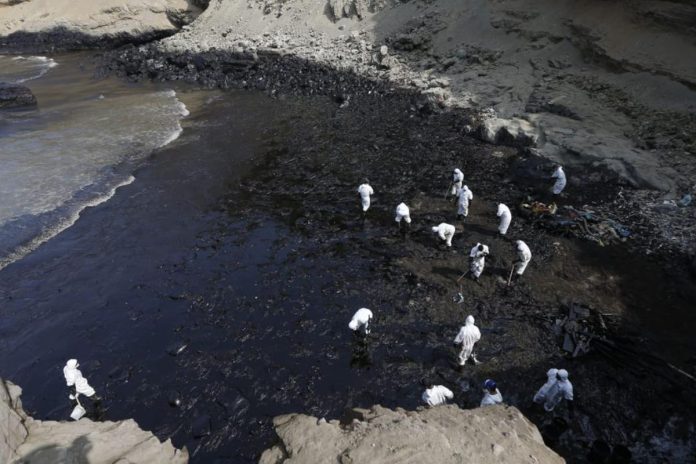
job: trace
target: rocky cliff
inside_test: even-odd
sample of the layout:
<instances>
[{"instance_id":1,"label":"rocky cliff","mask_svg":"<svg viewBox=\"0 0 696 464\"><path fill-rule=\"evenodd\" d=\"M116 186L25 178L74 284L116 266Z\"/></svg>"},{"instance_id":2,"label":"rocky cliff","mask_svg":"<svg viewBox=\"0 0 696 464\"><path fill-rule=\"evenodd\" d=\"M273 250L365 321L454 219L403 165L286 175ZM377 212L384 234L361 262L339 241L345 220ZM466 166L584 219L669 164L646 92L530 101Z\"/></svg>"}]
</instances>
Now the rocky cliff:
<instances>
[{"instance_id":1,"label":"rocky cliff","mask_svg":"<svg viewBox=\"0 0 696 464\"><path fill-rule=\"evenodd\" d=\"M114 422L94 422L88 419L72 422L39 421L31 418L23 410L20 398L21 388L0 378L0 463L17 464L55 464L79 462L88 462L92 464L184 464L188 462L188 451L175 449L169 440L163 443L150 433L140 429L133 420Z\"/></svg>"},{"instance_id":2,"label":"rocky cliff","mask_svg":"<svg viewBox=\"0 0 696 464\"><path fill-rule=\"evenodd\" d=\"M175 33L183 25L191 22L200 13L199 2L187 0L111 0L89 1L57 0L0 0L0 45L4 42L17 46L28 46L45 50L101 46L159 38Z\"/></svg>"},{"instance_id":3,"label":"rocky cliff","mask_svg":"<svg viewBox=\"0 0 696 464\"><path fill-rule=\"evenodd\" d=\"M277 445L263 453L259 464L278 464L285 463L320 464L329 463L354 464L419 463L458 464L464 462L508 464L558 464L566 462L545 445L538 430L515 407L501 406L463 410L452 405L416 411L392 410L377 406L367 410L353 409L355 419L344 427L337 421L329 421L299 414L284 415L274 419L274 425L280 440Z\"/></svg>"}]
</instances>

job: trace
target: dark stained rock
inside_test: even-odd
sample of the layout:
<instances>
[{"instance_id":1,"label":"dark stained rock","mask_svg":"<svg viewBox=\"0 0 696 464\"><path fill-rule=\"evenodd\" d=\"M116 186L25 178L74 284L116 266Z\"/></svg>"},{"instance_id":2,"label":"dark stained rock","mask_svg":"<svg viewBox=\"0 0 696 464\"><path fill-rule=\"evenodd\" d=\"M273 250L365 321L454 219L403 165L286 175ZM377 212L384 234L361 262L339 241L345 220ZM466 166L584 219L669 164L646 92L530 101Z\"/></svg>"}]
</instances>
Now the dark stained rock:
<instances>
[{"instance_id":1,"label":"dark stained rock","mask_svg":"<svg viewBox=\"0 0 696 464\"><path fill-rule=\"evenodd\" d=\"M30 106L35 106L37 103L36 99L30 89L22 85L14 84L0 83L0 109L5 108L10 108Z\"/></svg>"}]
</instances>

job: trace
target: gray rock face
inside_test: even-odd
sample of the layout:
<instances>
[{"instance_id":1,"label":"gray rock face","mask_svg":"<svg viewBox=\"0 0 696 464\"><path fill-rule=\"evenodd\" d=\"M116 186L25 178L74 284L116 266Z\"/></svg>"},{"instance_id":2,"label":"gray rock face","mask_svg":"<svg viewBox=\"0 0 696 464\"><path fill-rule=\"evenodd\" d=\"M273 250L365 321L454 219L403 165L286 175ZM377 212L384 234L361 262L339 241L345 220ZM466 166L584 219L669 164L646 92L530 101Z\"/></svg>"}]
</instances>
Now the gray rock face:
<instances>
[{"instance_id":1,"label":"gray rock face","mask_svg":"<svg viewBox=\"0 0 696 464\"><path fill-rule=\"evenodd\" d=\"M22 408L20 397L22 388L0 379L0 464L58 464L78 462L88 462L92 464L184 464L188 463L188 450L177 450L168 440L162 444L152 433L141 430L133 420L114 422L94 422L86 418L76 422L37 421L26 415Z\"/></svg>"},{"instance_id":2,"label":"gray rock face","mask_svg":"<svg viewBox=\"0 0 696 464\"><path fill-rule=\"evenodd\" d=\"M24 86L16 84L10 84L0 83L0 108L10 108L36 105L37 101L30 89Z\"/></svg>"},{"instance_id":3,"label":"gray rock face","mask_svg":"<svg viewBox=\"0 0 696 464\"><path fill-rule=\"evenodd\" d=\"M305 464L342 463L360 464L419 463L458 464L464 462L509 464L552 464L565 462L562 458L545 446L538 430L514 407L498 406L466 410L451 405L416 411L392 410L377 406L367 410L357 409L353 411L357 418L348 426L342 426L336 421L327 421L300 414L293 414L276 417L273 422L281 443L261 454L260 464L301 463Z\"/></svg>"}]
</instances>

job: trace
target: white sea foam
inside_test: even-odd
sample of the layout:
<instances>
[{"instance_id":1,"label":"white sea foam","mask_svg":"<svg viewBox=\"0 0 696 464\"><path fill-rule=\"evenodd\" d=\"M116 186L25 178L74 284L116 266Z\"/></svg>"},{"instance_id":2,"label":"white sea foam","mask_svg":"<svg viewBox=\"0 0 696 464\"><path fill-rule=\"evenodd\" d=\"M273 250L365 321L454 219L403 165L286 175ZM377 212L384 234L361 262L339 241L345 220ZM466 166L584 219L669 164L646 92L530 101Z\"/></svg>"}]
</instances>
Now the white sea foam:
<instances>
[{"instance_id":1,"label":"white sea foam","mask_svg":"<svg viewBox=\"0 0 696 464\"><path fill-rule=\"evenodd\" d=\"M15 83L21 83L42 77L58 64L54 59L43 56L31 56L27 57L21 56L10 58L14 63L13 69L5 69L0 74L8 73L14 78L6 80L11 80Z\"/></svg>"},{"instance_id":2,"label":"white sea foam","mask_svg":"<svg viewBox=\"0 0 696 464\"><path fill-rule=\"evenodd\" d=\"M51 239L76 223L82 213L85 209L99 205L107 201L114 196L118 188L131 184L135 181L135 177L131 175L128 178L114 186L111 190L104 195L95 198L82 204L69 213L64 219L60 220L55 224L47 228L28 242L17 247L5 256L0 258L0 270L4 269L6 266L23 258Z\"/></svg>"},{"instance_id":3,"label":"white sea foam","mask_svg":"<svg viewBox=\"0 0 696 464\"><path fill-rule=\"evenodd\" d=\"M117 177L132 172L154 150L169 144L178 138L183 131L180 120L190 114L185 104L177 99L174 90L148 93L106 94L106 99L81 100L63 105L54 110L47 108L39 116L39 125L35 121L4 138L0 162L4 168L0 172L0 231L5 230L4 256L0 256L0 269L22 258L75 223L84 209L98 205L110 199L118 188L133 182L133 176L119 183L105 195L99 193Z\"/></svg>"}]
</instances>

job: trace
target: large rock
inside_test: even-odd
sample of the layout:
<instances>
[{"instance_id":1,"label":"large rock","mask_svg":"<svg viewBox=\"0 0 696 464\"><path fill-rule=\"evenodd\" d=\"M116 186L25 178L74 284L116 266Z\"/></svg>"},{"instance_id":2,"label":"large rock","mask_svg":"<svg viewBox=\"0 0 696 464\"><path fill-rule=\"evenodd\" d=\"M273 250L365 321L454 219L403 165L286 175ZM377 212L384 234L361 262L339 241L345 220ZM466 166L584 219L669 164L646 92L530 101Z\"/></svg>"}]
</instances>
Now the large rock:
<instances>
[{"instance_id":1,"label":"large rock","mask_svg":"<svg viewBox=\"0 0 696 464\"><path fill-rule=\"evenodd\" d=\"M188 451L175 449L169 440L162 444L152 433L141 430L133 420L114 422L94 422L88 419L72 422L39 421L27 416L22 408L20 397L21 389L15 385L0 379L0 463L17 464L58 464L80 462L87 462L91 464L186 464L188 460Z\"/></svg>"},{"instance_id":2,"label":"large rock","mask_svg":"<svg viewBox=\"0 0 696 464\"><path fill-rule=\"evenodd\" d=\"M41 44L62 47L73 47L102 45L130 40L144 40L169 35L179 30L181 26L192 21L200 14L199 2L184 0L31 0L20 2L7 0L0 4L0 41L9 40L14 45L30 45L37 46Z\"/></svg>"},{"instance_id":3,"label":"large rock","mask_svg":"<svg viewBox=\"0 0 696 464\"><path fill-rule=\"evenodd\" d=\"M341 426L338 421L326 421L300 414L293 414L276 417L273 422L281 442L261 455L260 464L300 463L304 464L347 463L355 464L418 463L459 464L463 462L509 464L553 464L566 462L545 445L538 430L515 407L499 406L465 410L452 405L416 411L392 410L377 406L369 410L353 410L358 419L348 426Z\"/></svg>"},{"instance_id":4,"label":"large rock","mask_svg":"<svg viewBox=\"0 0 696 464\"><path fill-rule=\"evenodd\" d=\"M0 108L9 108L27 106L33 106L37 104L36 99L30 89L24 86L16 84L10 84L0 83Z\"/></svg>"}]
</instances>

